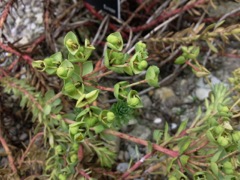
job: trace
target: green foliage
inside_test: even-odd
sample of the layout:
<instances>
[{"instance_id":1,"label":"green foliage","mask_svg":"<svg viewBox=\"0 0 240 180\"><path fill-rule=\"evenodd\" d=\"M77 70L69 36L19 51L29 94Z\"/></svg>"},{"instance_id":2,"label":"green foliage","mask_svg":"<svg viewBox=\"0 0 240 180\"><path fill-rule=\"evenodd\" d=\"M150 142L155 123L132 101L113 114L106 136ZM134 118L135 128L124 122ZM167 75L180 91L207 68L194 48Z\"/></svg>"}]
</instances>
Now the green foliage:
<instances>
[{"instance_id":1,"label":"green foliage","mask_svg":"<svg viewBox=\"0 0 240 180\"><path fill-rule=\"evenodd\" d=\"M62 89L63 94L77 101L75 107L79 109L71 118L70 126L63 123L58 124L58 133L67 133L64 138L57 134L51 133L51 141L49 141L52 148L47 165L47 171L52 169L51 177L57 177L60 179L65 179L71 175L74 171L74 167L79 163L77 152L80 145L84 146L85 153L92 153L97 155L99 163L103 166L107 167L111 167L114 162L115 154L111 149L111 145L101 143L107 138L103 131L110 128L119 128L128 122L132 115L134 108L142 108L142 103L137 91L131 89L132 86L147 82L151 85L158 86L159 69L152 65L147 71L146 80L131 84L126 81L116 83L111 90L118 101L109 109L102 109L97 106L92 105L98 98L99 92L110 89L99 85L96 77L100 75L98 69L94 68L92 61L87 60L95 48L86 39L84 46L80 45L76 35L72 32L68 32L64 39L64 43L69 53L67 59L64 60L60 51L42 61L33 62L32 66L51 75L55 74L64 81L64 85ZM107 69L118 73L127 73L128 75L139 74L147 68L148 64L146 59L148 57L145 44L141 42L137 43L135 47L135 53L132 57L128 54L121 52L123 48L123 42L120 32L111 33L107 38L107 48L104 54L104 64ZM42 110L47 116L53 112L51 106L47 105ZM66 160L63 159L63 152L70 144L70 149L66 155ZM95 135L100 135L101 138L97 140ZM47 124L45 127L50 129ZM91 160L90 157L87 161Z\"/></svg>"},{"instance_id":2,"label":"green foliage","mask_svg":"<svg viewBox=\"0 0 240 180\"><path fill-rule=\"evenodd\" d=\"M144 141L118 132L108 134L128 123L133 114L135 108L141 108L142 104L139 93L131 87L147 82L150 86L159 87L158 79L160 71L156 65L148 67L146 45L139 41L135 46L135 52L132 56L123 52L123 41L120 32L110 34L107 38L107 47L104 53L104 67L94 67L93 62L88 60L94 48L87 39L84 45L80 45L76 36L73 32L69 32L64 39L64 43L69 53L67 58L62 58L62 53L58 52L47 58L33 62L32 66L51 75L57 75L63 82L62 92L56 94L51 90L42 95L22 80L10 78L0 79L1 85L5 87L5 91L21 97L21 107L27 106L33 114L33 119L39 123L38 127L42 126L44 130L45 144L49 149L48 156L45 166L44 173L48 174L50 179L71 179L80 172L75 171L80 167L89 166L89 164L99 164L103 167L111 168L115 162L116 155L114 149L114 137L116 136L146 145L151 152L157 154L156 159L165 166L165 175L172 179L189 179L188 177L198 180L213 179L237 179L240 174L236 171L239 167L240 132L233 127L231 120L234 116L232 108L239 104L239 100L230 108L231 100L228 88L221 84L211 85L212 90L209 99L205 100L205 111L199 109L193 122L183 121L174 135L169 132L169 125L165 124L164 130L154 130L153 139L156 143ZM176 59L175 63L180 65L185 64L189 65L196 77L206 77L210 72L196 60L201 48L193 46L187 47L183 46L181 55ZM146 71L145 79L131 84L127 81L119 81L112 87L104 87L99 84L99 78L113 72L134 75ZM109 109L103 109L98 106L98 95L104 91L112 92L117 100ZM75 111L68 114L61 112L61 93L76 101ZM239 70L234 72L234 77L229 80L239 89Z\"/></svg>"}]
</instances>

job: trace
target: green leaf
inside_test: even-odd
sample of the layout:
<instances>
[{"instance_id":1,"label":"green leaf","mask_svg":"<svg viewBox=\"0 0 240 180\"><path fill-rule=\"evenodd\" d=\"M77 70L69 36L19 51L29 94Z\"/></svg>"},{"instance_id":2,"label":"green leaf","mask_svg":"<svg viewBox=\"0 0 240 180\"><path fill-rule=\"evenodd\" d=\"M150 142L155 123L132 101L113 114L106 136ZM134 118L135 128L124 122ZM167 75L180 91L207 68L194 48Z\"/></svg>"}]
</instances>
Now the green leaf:
<instances>
[{"instance_id":1,"label":"green leaf","mask_svg":"<svg viewBox=\"0 0 240 180\"><path fill-rule=\"evenodd\" d=\"M48 134L49 142L50 145L53 149L54 145L54 138L53 134L49 132Z\"/></svg>"},{"instance_id":2,"label":"green leaf","mask_svg":"<svg viewBox=\"0 0 240 180\"><path fill-rule=\"evenodd\" d=\"M96 100L98 96L99 92L98 88L97 90L94 90L86 94L81 94L76 104L76 107L81 108L89 104L90 104Z\"/></svg>"},{"instance_id":3,"label":"green leaf","mask_svg":"<svg viewBox=\"0 0 240 180\"><path fill-rule=\"evenodd\" d=\"M179 153L182 154L186 151L191 143L191 141L190 137L187 137L187 136L178 143Z\"/></svg>"},{"instance_id":4,"label":"green leaf","mask_svg":"<svg viewBox=\"0 0 240 180\"><path fill-rule=\"evenodd\" d=\"M219 172L218 166L215 162L211 162L210 165L210 167L211 169L214 174L214 175L218 176Z\"/></svg>"},{"instance_id":5,"label":"green leaf","mask_svg":"<svg viewBox=\"0 0 240 180\"><path fill-rule=\"evenodd\" d=\"M164 132L164 141L166 141L170 138L171 138L169 134L169 126L167 122L165 123Z\"/></svg>"},{"instance_id":6,"label":"green leaf","mask_svg":"<svg viewBox=\"0 0 240 180\"><path fill-rule=\"evenodd\" d=\"M211 162L217 162L225 153L224 154L224 149L219 147L220 148L218 148L216 153L213 154L215 155L211 158Z\"/></svg>"},{"instance_id":7,"label":"green leaf","mask_svg":"<svg viewBox=\"0 0 240 180\"><path fill-rule=\"evenodd\" d=\"M130 88L122 88L125 86L129 85L129 82L125 81L121 81L121 82L115 84L114 87L114 95L116 99L121 100L126 99L127 96L130 90Z\"/></svg>"},{"instance_id":8,"label":"green leaf","mask_svg":"<svg viewBox=\"0 0 240 180\"><path fill-rule=\"evenodd\" d=\"M92 61L88 61L83 64L83 69L82 76L83 76L92 72L93 70L93 65Z\"/></svg>"},{"instance_id":9,"label":"green leaf","mask_svg":"<svg viewBox=\"0 0 240 180\"><path fill-rule=\"evenodd\" d=\"M167 172L169 173L171 171L173 163L175 162L173 161L176 161L178 157L174 158L173 157L170 161L170 163L167 163Z\"/></svg>"},{"instance_id":10,"label":"green leaf","mask_svg":"<svg viewBox=\"0 0 240 180\"><path fill-rule=\"evenodd\" d=\"M182 121L175 135L177 136L180 135L181 132L186 129L186 128L188 121L189 120L186 120Z\"/></svg>"},{"instance_id":11,"label":"green leaf","mask_svg":"<svg viewBox=\"0 0 240 180\"><path fill-rule=\"evenodd\" d=\"M78 100L83 92L84 92L84 84L80 82L75 84L73 84L73 82L69 80L65 80L64 82L63 93L68 96L74 99Z\"/></svg>"},{"instance_id":12,"label":"green leaf","mask_svg":"<svg viewBox=\"0 0 240 180\"><path fill-rule=\"evenodd\" d=\"M184 166L188 163L189 157L190 156L185 155L181 155L180 157L180 161L183 166Z\"/></svg>"},{"instance_id":13,"label":"green leaf","mask_svg":"<svg viewBox=\"0 0 240 180\"><path fill-rule=\"evenodd\" d=\"M78 51L80 47L77 36L72 32L71 31L67 33L64 39L64 44L67 48L69 52L73 55L75 55Z\"/></svg>"},{"instance_id":14,"label":"green leaf","mask_svg":"<svg viewBox=\"0 0 240 180\"><path fill-rule=\"evenodd\" d=\"M98 134L104 131L105 129L105 127L101 124L94 126L93 129L94 130L96 134Z\"/></svg>"},{"instance_id":15,"label":"green leaf","mask_svg":"<svg viewBox=\"0 0 240 180\"><path fill-rule=\"evenodd\" d=\"M51 107L52 109L51 105L47 104L48 105L45 105L43 110L44 114L45 115L49 115L51 111Z\"/></svg>"},{"instance_id":16,"label":"green leaf","mask_svg":"<svg viewBox=\"0 0 240 180\"><path fill-rule=\"evenodd\" d=\"M208 129L206 133L206 135L208 139L210 142L214 142L215 144L216 141L211 131L211 129Z\"/></svg>"},{"instance_id":17,"label":"green leaf","mask_svg":"<svg viewBox=\"0 0 240 180\"><path fill-rule=\"evenodd\" d=\"M158 80L158 76L160 72L159 68L156 66L150 66L147 70L145 79L149 85L155 87L159 87Z\"/></svg>"},{"instance_id":18,"label":"green leaf","mask_svg":"<svg viewBox=\"0 0 240 180\"><path fill-rule=\"evenodd\" d=\"M162 130L154 130L153 133L153 139L157 142L155 143L159 144L159 140L160 141L163 134Z\"/></svg>"},{"instance_id":19,"label":"green leaf","mask_svg":"<svg viewBox=\"0 0 240 180\"><path fill-rule=\"evenodd\" d=\"M152 142L148 141L147 140L148 145L147 146L147 152L150 153L154 150L153 149Z\"/></svg>"},{"instance_id":20,"label":"green leaf","mask_svg":"<svg viewBox=\"0 0 240 180\"><path fill-rule=\"evenodd\" d=\"M218 53L218 52L217 48L211 43L212 42L206 41L208 46L211 50L212 51L216 53Z\"/></svg>"},{"instance_id":21,"label":"green leaf","mask_svg":"<svg viewBox=\"0 0 240 180\"><path fill-rule=\"evenodd\" d=\"M184 64L187 60L187 58L186 60L184 56L180 56L173 62L176 64L180 64L178 65Z\"/></svg>"},{"instance_id":22,"label":"green leaf","mask_svg":"<svg viewBox=\"0 0 240 180\"><path fill-rule=\"evenodd\" d=\"M120 32L114 32L116 33L111 33L107 38L107 46L112 49L118 51L122 51L123 47L123 40L121 35Z\"/></svg>"}]
</instances>

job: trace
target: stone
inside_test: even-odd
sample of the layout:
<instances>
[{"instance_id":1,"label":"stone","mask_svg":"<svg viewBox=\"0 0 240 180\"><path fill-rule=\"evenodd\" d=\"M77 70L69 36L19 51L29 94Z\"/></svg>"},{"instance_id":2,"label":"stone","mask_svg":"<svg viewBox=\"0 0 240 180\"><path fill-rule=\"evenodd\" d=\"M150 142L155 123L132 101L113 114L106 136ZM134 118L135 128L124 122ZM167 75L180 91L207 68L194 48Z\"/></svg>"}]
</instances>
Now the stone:
<instances>
[{"instance_id":1,"label":"stone","mask_svg":"<svg viewBox=\"0 0 240 180\"><path fill-rule=\"evenodd\" d=\"M117 170L118 171L123 173L126 172L129 167L129 163L123 162L121 163L119 163L116 168Z\"/></svg>"},{"instance_id":2,"label":"stone","mask_svg":"<svg viewBox=\"0 0 240 180\"><path fill-rule=\"evenodd\" d=\"M195 92L197 98L202 101L203 100L207 98L208 98L209 94L209 93L211 90L212 89L201 88L197 88Z\"/></svg>"},{"instance_id":3,"label":"stone","mask_svg":"<svg viewBox=\"0 0 240 180\"><path fill-rule=\"evenodd\" d=\"M153 98L155 101L159 101L165 105L165 106L170 108L178 104L179 102L179 98L177 97L172 89L172 88L167 87L163 87L158 89L154 92Z\"/></svg>"},{"instance_id":4,"label":"stone","mask_svg":"<svg viewBox=\"0 0 240 180\"><path fill-rule=\"evenodd\" d=\"M144 108L150 108L152 106L152 102L148 95L145 95L141 96L141 98Z\"/></svg>"}]
</instances>

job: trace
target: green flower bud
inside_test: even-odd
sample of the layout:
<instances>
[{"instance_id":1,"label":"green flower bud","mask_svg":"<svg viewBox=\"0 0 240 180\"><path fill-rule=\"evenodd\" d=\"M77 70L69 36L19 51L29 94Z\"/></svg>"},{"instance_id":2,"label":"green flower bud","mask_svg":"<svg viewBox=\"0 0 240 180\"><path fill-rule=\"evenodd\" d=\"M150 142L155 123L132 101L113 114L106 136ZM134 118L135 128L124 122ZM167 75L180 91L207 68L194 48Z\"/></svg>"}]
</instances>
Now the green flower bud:
<instances>
[{"instance_id":1,"label":"green flower bud","mask_svg":"<svg viewBox=\"0 0 240 180\"><path fill-rule=\"evenodd\" d=\"M224 106L220 105L219 107L218 105L218 110L219 112L228 113L229 111L229 110L228 106Z\"/></svg>"},{"instance_id":2,"label":"green flower bud","mask_svg":"<svg viewBox=\"0 0 240 180\"><path fill-rule=\"evenodd\" d=\"M229 175L234 173L234 170L232 169L227 169L223 171L225 172L225 173Z\"/></svg>"},{"instance_id":3,"label":"green flower bud","mask_svg":"<svg viewBox=\"0 0 240 180\"><path fill-rule=\"evenodd\" d=\"M45 70L45 66L44 61L40 60L36 60L38 61L33 61L32 64L33 67L40 71L44 71Z\"/></svg>"},{"instance_id":4,"label":"green flower bud","mask_svg":"<svg viewBox=\"0 0 240 180\"><path fill-rule=\"evenodd\" d=\"M57 69L57 74L60 78L65 79L69 78L72 74L74 72L74 68L73 64L69 61L68 60L64 60L61 64Z\"/></svg>"},{"instance_id":5,"label":"green flower bud","mask_svg":"<svg viewBox=\"0 0 240 180\"><path fill-rule=\"evenodd\" d=\"M55 146L54 150L55 148L55 154L59 155L63 154L63 149L62 145L59 145Z\"/></svg>"},{"instance_id":6,"label":"green flower bud","mask_svg":"<svg viewBox=\"0 0 240 180\"><path fill-rule=\"evenodd\" d=\"M209 124L211 127L218 125L217 119L213 117L211 117L207 120Z\"/></svg>"},{"instance_id":7,"label":"green flower bud","mask_svg":"<svg viewBox=\"0 0 240 180\"><path fill-rule=\"evenodd\" d=\"M238 143L240 140L240 131L236 131L232 133L232 136L233 142Z\"/></svg>"},{"instance_id":8,"label":"green flower bud","mask_svg":"<svg viewBox=\"0 0 240 180\"><path fill-rule=\"evenodd\" d=\"M119 43L119 38L115 36L111 35L110 34L107 38L107 42L112 43L110 44L115 44Z\"/></svg>"},{"instance_id":9,"label":"green flower bud","mask_svg":"<svg viewBox=\"0 0 240 180\"><path fill-rule=\"evenodd\" d=\"M224 127L220 125L219 125L215 127L214 126L214 130L217 135L221 135L224 131Z\"/></svg>"},{"instance_id":10,"label":"green flower bud","mask_svg":"<svg viewBox=\"0 0 240 180\"><path fill-rule=\"evenodd\" d=\"M233 169L233 166L231 162L227 161L223 163L223 168L226 169Z\"/></svg>"},{"instance_id":11,"label":"green flower bud","mask_svg":"<svg viewBox=\"0 0 240 180\"><path fill-rule=\"evenodd\" d=\"M58 176L59 180L67 180L67 176L64 174L59 174Z\"/></svg>"},{"instance_id":12,"label":"green flower bud","mask_svg":"<svg viewBox=\"0 0 240 180\"><path fill-rule=\"evenodd\" d=\"M86 116L88 117L84 117L84 121L89 127L93 127L98 121L98 118L95 116L89 117L91 116Z\"/></svg>"},{"instance_id":13,"label":"green flower bud","mask_svg":"<svg viewBox=\"0 0 240 180\"><path fill-rule=\"evenodd\" d=\"M53 59L51 58L45 58L44 61L44 63L46 67L50 67L53 66Z\"/></svg>"},{"instance_id":14,"label":"green flower bud","mask_svg":"<svg viewBox=\"0 0 240 180\"><path fill-rule=\"evenodd\" d=\"M80 142L83 140L84 140L85 136L85 135L81 133L78 133L74 135L74 139L75 141Z\"/></svg>"},{"instance_id":15,"label":"green flower bud","mask_svg":"<svg viewBox=\"0 0 240 180\"><path fill-rule=\"evenodd\" d=\"M148 66L148 62L144 60L140 62L139 61L138 68L139 70L143 70Z\"/></svg>"},{"instance_id":16,"label":"green flower bud","mask_svg":"<svg viewBox=\"0 0 240 180\"><path fill-rule=\"evenodd\" d=\"M78 161L78 157L77 154L74 154L70 156L70 162L73 163L77 162Z\"/></svg>"},{"instance_id":17,"label":"green flower bud","mask_svg":"<svg viewBox=\"0 0 240 180\"><path fill-rule=\"evenodd\" d=\"M223 168L225 173L228 174L233 174L234 172L234 168L231 162L227 161L223 163Z\"/></svg>"},{"instance_id":18,"label":"green flower bud","mask_svg":"<svg viewBox=\"0 0 240 180\"><path fill-rule=\"evenodd\" d=\"M74 151L78 151L79 147L79 144L78 143L74 143L72 144L72 148Z\"/></svg>"},{"instance_id":19,"label":"green flower bud","mask_svg":"<svg viewBox=\"0 0 240 180\"><path fill-rule=\"evenodd\" d=\"M134 97L128 100L128 105L133 107L137 105L140 101L137 97Z\"/></svg>"},{"instance_id":20,"label":"green flower bud","mask_svg":"<svg viewBox=\"0 0 240 180\"><path fill-rule=\"evenodd\" d=\"M178 180L175 176L171 176L167 179L170 180Z\"/></svg>"},{"instance_id":21,"label":"green flower bud","mask_svg":"<svg viewBox=\"0 0 240 180\"><path fill-rule=\"evenodd\" d=\"M107 121L110 122L114 120L115 118L115 116L113 112L107 112Z\"/></svg>"},{"instance_id":22,"label":"green flower bud","mask_svg":"<svg viewBox=\"0 0 240 180\"><path fill-rule=\"evenodd\" d=\"M67 70L63 67L59 67L57 70L57 75L60 76L64 77L67 76Z\"/></svg>"},{"instance_id":23,"label":"green flower bud","mask_svg":"<svg viewBox=\"0 0 240 180\"><path fill-rule=\"evenodd\" d=\"M75 43L70 39L69 38L66 42L66 45L71 49L74 51L78 49L79 47L77 43Z\"/></svg>"},{"instance_id":24,"label":"green flower bud","mask_svg":"<svg viewBox=\"0 0 240 180\"><path fill-rule=\"evenodd\" d=\"M217 140L218 144L223 147L224 147L228 146L229 142L228 139L222 136L219 136Z\"/></svg>"},{"instance_id":25,"label":"green flower bud","mask_svg":"<svg viewBox=\"0 0 240 180\"><path fill-rule=\"evenodd\" d=\"M78 133L79 127L77 126L72 126L74 127L70 127L70 130L69 128L70 133L74 135Z\"/></svg>"},{"instance_id":26,"label":"green flower bud","mask_svg":"<svg viewBox=\"0 0 240 180\"><path fill-rule=\"evenodd\" d=\"M108 47L114 50L118 51L122 51L123 45L123 41L120 33L118 32L117 32L110 34L107 38L107 43Z\"/></svg>"}]
</instances>

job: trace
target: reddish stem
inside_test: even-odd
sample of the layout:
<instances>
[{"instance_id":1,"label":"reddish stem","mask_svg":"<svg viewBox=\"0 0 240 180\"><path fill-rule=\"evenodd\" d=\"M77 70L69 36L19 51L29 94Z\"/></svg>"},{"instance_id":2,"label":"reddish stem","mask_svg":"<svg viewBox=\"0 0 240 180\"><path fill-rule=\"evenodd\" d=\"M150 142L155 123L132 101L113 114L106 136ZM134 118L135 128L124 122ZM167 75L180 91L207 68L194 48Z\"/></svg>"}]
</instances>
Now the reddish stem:
<instances>
[{"instance_id":1,"label":"reddish stem","mask_svg":"<svg viewBox=\"0 0 240 180\"><path fill-rule=\"evenodd\" d=\"M22 163L23 163L24 159L27 155L27 154L29 151L31 147L38 137L42 136L43 134L44 136L44 132L39 132L41 133L36 134L31 140L27 148L21 158L19 164L20 167Z\"/></svg>"},{"instance_id":2,"label":"reddish stem","mask_svg":"<svg viewBox=\"0 0 240 180\"><path fill-rule=\"evenodd\" d=\"M152 152L147 154L134 164L131 168L127 170L128 171L124 173L121 178L123 179L127 177L135 170L143 163L144 163L145 160L151 157L154 153L155 152Z\"/></svg>"},{"instance_id":3,"label":"reddish stem","mask_svg":"<svg viewBox=\"0 0 240 180\"><path fill-rule=\"evenodd\" d=\"M106 91L114 92L114 89L112 88L102 86L98 85L95 85L88 82L84 82L84 85L91 86L101 90Z\"/></svg>"},{"instance_id":4,"label":"reddish stem","mask_svg":"<svg viewBox=\"0 0 240 180\"><path fill-rule=\"evenodd\" d=\"M156 19L147 24L141 25L142 26L132 27L131 30L133 32L137 32L145 30L151 28L156 25L170 17L175 16L173 15L179 14L192 8L198 5L202 4L206 2L206 0L199 0L193 3L177 9L173 10L169 12L164 12ZM128 32L129 30L128 28L124 29Z\"/></svg>"},{"instance_id":5,"label":"reddish stem","mask_svg":"<svg viewBox=\"0 0 240 180\"><path fill-rule=\"evenodd\" d=\"M8 158L9 164L14 174L17 174L17 170L15 165L14 163L14 159L12 155L12 153L7 144L5 140L2 136L2 131L0 128L0 141L3 147L6 152Z\"/></svg>"},{"instance_id":6,"label":"reddish stem","mask_svg":"<svg viewBox=\"0 0 240 180\"><path fill-rule=\"evenodd\" d=\"M35 47L45 39L45 35L44 34L40 36L36 39L35 40L31 45L26 51L26 53L28 53L32 52Z\"/></svg>"},{"instance_id":7,"label":"reddish stem","mask_svg":"<svg viewBox=\"0 0 240 180\"><path fill-rule=\"evenodd\" d=\"M14 2L14 0L10 0L5 7L2 13L0 20L0 29L2 29L4 23L9 13L9 11L11 6Z\"/></svg>"},{"instance_id":8,"label":"reddish stem","mask_svg":"<svg viewBox=\"0 0 240 180\"><path fill-rule=\"evenodd\" d=\"M8 68L8 71L11 71L19 61L20 59L20 57L18 57L15 61L14 60Z\"/></svg>"},{"instance_id":9,"label":"reddish stem","mask_svg":"<svg viewBox=\"0 0 240 180\"><path fill-rule=\"evenodd\" d=\"M184 62L191 67L196 71L199 72L201 70L198 68L189 61Z\"/></svg>"},{"instance_id":10,"label":"reddish stem","mask_svg":"<svg viewBox=\"0 0 240 180\"><path fill-rule=\"evenodd\" d=\"M122 133L108 129L104 131L104 133L113 135L123 139L125 139L136 143L139 144L146 146L150 145L149 144L149 142L145 140L139 138L133 137L133 136ZM152 148L158 151L170 156L174 158L179 156L179 152L178 151L174 151L160 146L156 144L152 143Z\"/></svg>"},{"instance_id":11,"label":"reddish stem","mask_svg":"<svg viewBox=\"0 0 240 180\"><path fill-rule=\"evenodd\" d=\"M183 174L184 172L184 168L183 170L182 164L180 160L181 159L177 159L178 165L180 168L180 170Z\"/></svg>"},{"instance_id":12,"label":"reddish stem","mask_svg":"<svg viewBox=\"0 0 240 180\"><path fill-rule=\"evenodd\" d=\"M87 174L87 172L86 174L84 170L78 170L79 175L80 174L88 180L92 178Z\"/></svg>"},{"instance_id":13,"label":"reddish stem","mask_svg":"<svg viewBox=\"0 0 240 180\"><path fill-rule=\"evenodd\" d=\"M0 43L0 47L4 50L11 53L23 58L26 62L27 60L27 63L31 65L31 63L33 60L31 57L25 54L23 54L14 49L9 46L6 45L1 42Z\"/></svg>"}]
</instances>

